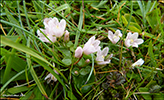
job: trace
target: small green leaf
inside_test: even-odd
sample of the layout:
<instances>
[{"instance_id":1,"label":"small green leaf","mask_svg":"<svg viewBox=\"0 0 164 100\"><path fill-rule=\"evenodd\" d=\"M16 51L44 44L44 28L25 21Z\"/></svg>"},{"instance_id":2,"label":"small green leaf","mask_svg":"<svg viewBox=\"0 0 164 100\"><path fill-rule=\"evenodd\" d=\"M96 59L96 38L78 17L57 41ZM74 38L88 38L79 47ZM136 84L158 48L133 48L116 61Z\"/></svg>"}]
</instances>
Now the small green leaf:
<instances>
[{"instance_id":1,"label":"small green leaf","mask_svg":"<svg viewBox=\"0 0 164 100\"><path fill-rule=\"evenodd\" d=\"M128 28L129 29L132 31L136 32L140 32L139 33L143 30L141 30L135 26L129 25Z\"/></svg>"},{"instance_id":2,"label":"small green leaf","mask_svg":"<svg viewBox=\"0 0 164 100\"><path fill-rule=\"evenodd\" d=\"M62 61L65 65L69 66L72 62L72 59L65 57L66 58L62 59Z\"/></svg>"},{"instance_id":3,"label":"small green leaf","mask_svg":"<svg viewBox=\"0 0 164 100\"><path fill-rule=\"evenodd\" d=\"M128 22L124 16L122 15L121 17L124 25L127 26L128 24Z\"/></svg>"},{"instance_id":4,"label":"small green leaf","mask_svg":"<svg viewBox=\"0 0 164 100\"><path fill-rule=\"evenodd\" d=\"M129 23L128 29L131 29L129 30L136 32L140 32L138 33L142 32L141 28L134 17L132 16L130 24ZM122 20L124 25L127 26L128 25L128 21L126 20L129 20L130 16L130 14L126 14L123 16L121 16Z\"/></svg>"},{"instance_id":5,"label":"small green leaf","mask_svg":"<svg viewBox=\"0 0 164 100\"><path fill-rule=\"evenodd\" d=\"M73 46L72 40L71 42L70 40L67 44L67 47L69 47Z\"/></svg>"},{"instance_id":6,"label":"small green leaf","mask_svg":"<svg viewBox=\"0 0 164 100\"><path fill-rule=\"evenodd\" d=\"M153 95L153 100L164 100L164 95L161 91L161 93L156 93L158 94Z\"/></svg>"},{"instance_id":7,"label":"small green leaf","mask_svg":"<svg viewBox=\"0 0 164 100\"><path fill-rule=\"evenodd\" d=\"M22 87L17 87L9 88L8 91L9 93L14 94L26 91L29 89L27 86L20 86Z\"/></svg>"},{"instance_id":8,"label":"small green leaf","mask_svg":"<svg viewBox=\"0 0 164 100\"><path fill-rule=\"evenodd\" d=\"M81 58L79 62L78 61L78 66L84 66L86 64L84 58Z\"/></svg>"},{"instance_id":9,"label":"small green leaf","mask_svg":"<svg viewBox=\"0 0 164 100\"><path fill-rule=\"evenodd\" d=\"M124 16L126 19L126 20L130 19L130 14L126 14L128 13L124 14ZM134 16L131 16L131 22L137 23L137 22Z\"/></svg>"},{"instance_id":10,"label":"small green leaf","mask_svg":"<svg viewBox=\"0 0 164 100\"><path fill-rule=\"evenodd\" d=\"M151 100L152 99L150 94L141 94L145 100ZM139 90L139 92L149 92L149 89L144 87L140 87Z\"/></svg>"},{"instance_id":11,"label":"small green leaf","mask_svg":"<svg viewBox=\"0 0 164 100\"><path fill-rule=\"evenodd\" d=\"M91 67L90 66L86 66L86 67L81 69L80 72L81 75L85 75L89 74L89 73L91 69Z\"/></svg>"},{"instance_id":12,"label":"small green leaf","mask_svg":"<svg viewBox=\"0 0 164 100\"><path fill-rule=\"evenodd\" d=\"M104 7L104 5L109 1L107 0L102 0L99 2L93 2L91 5L92 7L97 8Z\"/></svg>"},{"instance_id":13,"label":"small green leaf","mask_svg":"<svg viewBox=\"0 0 164 100\"><path fill-rule=\"evenodd\" d=\"M87 93L92 87L92 85L88 85L83 87L82 86L81 92L83 93Z\"/></svg>"},{"instance_id":14,"label":"small green leaf","mask_svg":"<svg viewBox=\"0 0 164 100\"><path fill-rule=\"evenodd\" d=\"M95 76L92 74L89 81L88 80L87 84L83 85L81 89L82 94L83 93L86 93L91 89L93 85L89 85L89 83L91 83L95 81Z\"/></svg>"},{"instance_id":15,"label":"small green leaf","mask_svg":"<svg viewBox=\"0 0 164 100\"><path fill-rule=\"evenodd\" d=\"M61 50L63 55L68 58L71 58L71 52L68 50L64 48L60 48L60 50Z\"/></svg>"}]
</instances>

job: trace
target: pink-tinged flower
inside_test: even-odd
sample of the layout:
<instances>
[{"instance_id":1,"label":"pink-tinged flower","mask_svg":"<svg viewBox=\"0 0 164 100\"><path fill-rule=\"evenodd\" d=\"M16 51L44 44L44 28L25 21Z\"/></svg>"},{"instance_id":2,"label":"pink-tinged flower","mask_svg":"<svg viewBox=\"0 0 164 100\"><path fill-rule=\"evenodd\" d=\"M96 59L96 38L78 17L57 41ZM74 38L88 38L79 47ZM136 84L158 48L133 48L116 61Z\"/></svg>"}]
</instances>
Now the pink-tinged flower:
<instances>
[{"instance_id":1,"label":"pink-tinged flower","mask_svg":"<svg viewBox=\"0 0 164 100\"><path fill-rule=\"evenodd\" d=\"M47 84L49 84L51 81L52 79L55 83L57 80L55 76L53 76L50 72L45 78L44 80L47 80ZM53 70L57 75L58 73L54 68Z\"/></svg>"},{"instance_id":2,"label":"pink-tinged flower","mask_svg":"<svg viewBox=\"0 0 164 100\"><path fill-rule=\"evenodd\" d=\"M51 43L40 31L41 30L52 42L55 42L56 41L56 37L54 36L51 35L53 34L50 34L48 29L43 30L45 29L41 29L39 30L37 30L37 34L38 34L40 40L44 42Z\"/></svg>"},{"instance_id":3,"label":"pink-tinged flower","mask_svg":"<svg viewBox=\"0 0 164 100\"><path fill-rule=\"evenodd\" d=\"M141 57L139 60L138 60L134 63L132 65L133 69L135 66L139 66L143 65L144 61Z\"/></svg>"},{"instance_id":4,"label":"pink-tinged flower","mask_svg":"<svg viewBox=\"0 0 164 100\"><path fill-rule=\"evenodd\" d=\"M75 56L76 58L80 58L82 56L83 50L81 47L77 47L77 49L75 51Z\"/></svg>"},{"instance_id":5,"label":"pink-tinged flower","mask_svg":"<svg viewBox=\"0 0 164 100\"><path fill-rule=\"evenodd\" d=\"M69 41L69 33L66 29L64 36L64 41L66 41L64 42Z\"/></svg>"},{"instance_id":6,"label":"pink-tinged flower","mask_svg":"<svg viewBox=\"0 0 164 100\"><path fill-rule=\"evenodd\" d=\"M116 30L115 34L114 35L112 31L108 31L108 37L113 44L116 44L119 40L121 36L122 38L122 32L121 34L120 30Z\"/></svg>"},{"instance_id":7,"label":"pink-tinged flower","mask_svg":"<svg viewBox=\"0 0 164 100\"><path fill-rule=\"evenodd\" d=\"M86 59L86 61L84 62L89 63L90 61L90 59Z\"/></svg>"},{"instance_id":8,"label":"pink-tinged flower","mask_svg":"<svg viewBox=\"0 0 164 100\"><path fill-rule=\"evenodd\" d=\"M66 21L63 19L59 22L57 18L55 16L54 18L48 21L48 27L51 31L53 36L54 35L57 37L61 37L64 33L66 25Z\"/></svg>"},{"instance_id":9,"label":"pink-tinged flower","mask_svg":"<svg viewBox=\"0 0 164 100\"><path fill-rule=\"evenodd\" d=\"M86 42L83 48L83 50L84 54L88 55L89 54L96 52L99 50L100 50L101 47L99 46L100 42L99 40L95 40L95 36L92 36L87 42L87 44Z\"/></svg>"},{"instance_id":10,"label":"pink-tinged flower","mask_svg":"<svg viewBox=\"0 0 164 100\"><path fill-rule=\"evenodd\" d=\"M107 59L107 61L104 61L106 55L107 56L109 49L110 48L106 47L101 51L102 50L97 51L97 55L96 60L99 65L102 65L110 63L110 59ZM111 55L110 58L112 57Z\"/></svg>"},{"instance_id":11,"label":"pink-tinged flower","mask_svg":"<svg viewBox=\"0 0 164 100\"><path fill-rule=\"evenodd\" d=\"M143 43L144 42L143 39L138 39L138 33L136 32L132 34L130 31L127 35L126 39L125 40L125 44L127 47L131 47L130 46L138 48L138 45Z\"/></svg>"}]
</instances>

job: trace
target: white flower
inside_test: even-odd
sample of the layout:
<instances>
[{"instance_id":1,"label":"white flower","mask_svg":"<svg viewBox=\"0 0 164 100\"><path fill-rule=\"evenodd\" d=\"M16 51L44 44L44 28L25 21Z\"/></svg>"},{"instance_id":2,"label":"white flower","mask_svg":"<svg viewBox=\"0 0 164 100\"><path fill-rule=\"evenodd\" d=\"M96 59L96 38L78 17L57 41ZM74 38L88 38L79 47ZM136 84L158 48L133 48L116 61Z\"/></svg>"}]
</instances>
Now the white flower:
<instances>
[{"instance_id":1,"label":"white flower","mask_svg":"<svg viewBox=\"0 0 164 100\"><path fill-rule=\"evenodd\" d=\"M139 60L138 60L134 63L132 65L133 69L135 66L139 66L143 65L144 61L141 57Z\"/></svg>"},{"instance_id":2,"label":"white flower","mask_svg":"<svg viewBox=\"0 0 164 100\"><path fill-rule=\"evenodd\" d=\"M56 37L54 36L51 35L53 34L50 34L48 29L43 30L45 29L41 29L39 30L37 30L37 34L38 34L40 40L44 42L51 43L40 31L41 30L52 42L55 42L56 41Z\"/></svg>"},{"instance_id":3,"label":"white flower","mask_svg":"<svg viewBox=\"0 0 164 100\"><path fill-rule=\"evenodd\" d=\"M76 58L80 58L82 56L83 50L81 47L77 47L77 49L75 51L75 56Z\"/></svg>"},{"instance_id":4,"label":"white flower","mask_svg":"<svg viewBox=\"0 0 164 100\"><path fill-rule=\"evenodd\" d=\"M48 27L51 31L52 35L55 35L57 37L61 37L64 33L64 32L66 25L66 21L63 19L59 22L57 18L55 16L54 18L48 21Z\"/></svg>"},{"instance_id":5,"label":"white flower","mask_svg":"<svg viewBox=\"0 0 164 100\"><path fill-rule=\"evenodd\" d=\"M106 47L101 51L102 50L97 51L97 55L96 60L99 65L102 65L110 63L110 59L109 59L106 61L104 61L105 56L107 56L109 49L110 48ZM111 57L110 56L110 58L111 58Z\"/></svg>"},{"instance_id":6,"label":"white flower","mask_svg":"<svg viewBox=\"0 0 164 100\"><path fill-rule=\"evenodd\" d=\"M120 30L116 30L115 34L114 35L112 31L108 31L108 38L109 38L111 42L115 44L119 41L120 37L122 37L122 32L121 34Z\"/></svg>"},{"instance_id":7,"label":"white flower","mask_svg":"<svg viewBox=\"0 0 164 100\"><path fill-rule=\"evenodd\" d=\"M52 79L55 83L57 80L55 76L53 76L50 72L45 78L44 80L47 80L47 84L49 84L51 81ZM54 69L53 71L57 74L59 73Z\"/></svg>"},{"instance_id":8,"label":"white flower","mask_svg":"<svg viewBox=\"0 0 164 100\"><path fill-rule=\"evenodd\" d=\"M84 54L88 55L89 54L96 52L99 50L100 50L101 47L99 46L100 42L99 40L95 40L95 36L92 36L87 42L87 44L86 42L83 48L83 50Z\"/></svg>"},{"instance_id":9,"label":"white flower","mask_svg":"<svg viewBox=\"0 0 164 100\"><path fill-rule=\"evenodd\" d=\"M127 36L125 40L125 45L128 47L132 46L133 47L137 47L138 49L138 45L143 43L144 42L143 39L137 39L138 37L138 33L136 32L132 34L130 31L127 35Z\"/></svg>"}]
</instances>

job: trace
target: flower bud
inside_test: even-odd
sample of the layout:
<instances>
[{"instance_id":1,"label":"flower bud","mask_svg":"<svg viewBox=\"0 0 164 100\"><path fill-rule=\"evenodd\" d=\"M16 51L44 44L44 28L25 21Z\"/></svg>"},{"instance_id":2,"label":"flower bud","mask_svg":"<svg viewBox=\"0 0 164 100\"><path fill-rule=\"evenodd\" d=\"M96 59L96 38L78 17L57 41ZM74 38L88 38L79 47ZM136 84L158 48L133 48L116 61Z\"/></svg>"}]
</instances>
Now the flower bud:
<instances>
[{"instance_id":1,"label":"flower bud","mask_svg":"<svg viewBox=\"0 0 164 100\"><path fill-rule=\"evenodd\" d=\"M75 56L76 58L80 58L82 56L83 50L81 47L77 47L77 49L75 51Z\"/></svg>"},{"instance_id":2,"label":"flower bud","mask_svg":"<svg viewBox=\"0 0 164 100\"><path fill-rule=\"evenodd\" d=\"M89 63L90 61L90 59L88 59L84 62Z\"/></svg>"}]
</instances>

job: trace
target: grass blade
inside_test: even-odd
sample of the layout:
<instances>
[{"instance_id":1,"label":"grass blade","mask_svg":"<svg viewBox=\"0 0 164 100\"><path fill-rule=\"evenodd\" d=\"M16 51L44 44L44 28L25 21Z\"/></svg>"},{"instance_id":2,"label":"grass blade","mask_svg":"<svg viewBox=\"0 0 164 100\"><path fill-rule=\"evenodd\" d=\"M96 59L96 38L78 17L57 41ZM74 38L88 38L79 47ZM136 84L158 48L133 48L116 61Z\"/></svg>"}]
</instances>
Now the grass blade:
<instances>
[{"instance_id":1,"label":"grass blade","mask_svg":"<svg viewBox=\"0 0 164 100\"><path fill-rule=\"evenodd\" d=\"M11 78L1 87L0 91L2 94L2 92L10 82L11 82L16 78L25 72L25 70L23 70L21 71ZM29 70L29 69L28 68L28 70Z\"/></svg>"},{"instance_id":2,"label":"grass blade","mask_svg":"<svg viewBox=\"0 0 164 100\"><path fill-rule=\"evenodd\" d=\"M82 13L83 7L81 6L80 10L80 14L78 26L78 28L81 32L83 21L83 11ZM78 42L80 35L80 33L77 29L75 40L74 48L76 48L78 44Z\"/></svg>"},{"instance_id":3,"label":"grass blade","mask_svg":"<svg viewBox=\"0 0 164 100\"><path fill-rule=\"evenodd\" d=\"M148 0L145 12L145 14L148 12L151 6L151 0Z\"/></svg>"},{"instance_id":4,"label":"grass blade","mask_svg":"<svg viewBox=\"0 0 164 100\"><path fill-rule=\"evenodd\" d=\"M151 59L151 63L154 68L156 66L156 64L153 52L153 46L152 41L149 42L148 53Z\"/></svg>"},{"instance_id":5,"label":"grass blade","mask_svg":"<svg viewBox=\"0 0 164 100\"><path fill-rule=\"evenodd\" d=\"M31 49L25 46L18 43L13 42L10 40L2 36L1 37L1 43L9 46L21 51L26 53L27 54L31 55L33 58L34 56L33 60L35 58L49 65L55 69L64 79L68 84L68 81L65 77L58 69L53 67L51 63L50 63L45 59L39 55ZM46 69L53 74L54 73L56 72L52 71L53 70L48 67L45 67L45 69ZM58 82L62 82L61 84L63 84L63 83L61 80L62 79L58 78L60 81ZM58 75L55 74L54 76L56 77Z\"/></svg>"},{"instance_id":6,"label":"grass blade","mask_svg":"<svg viewBox=\"0 0 164 100\"><path fill-rule=\"evenodd\" d=\"M92 67L89 75L86 82L85 81L85 85L89 80L93 72L94 68L94 59L93 54L91 54L92 60Z\"/></svg>"}]
</instances>

